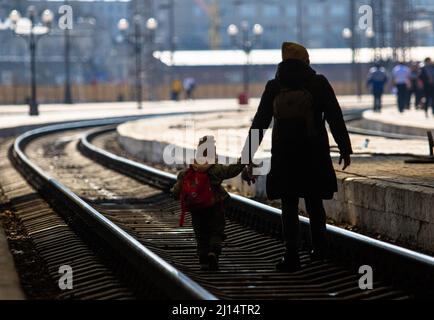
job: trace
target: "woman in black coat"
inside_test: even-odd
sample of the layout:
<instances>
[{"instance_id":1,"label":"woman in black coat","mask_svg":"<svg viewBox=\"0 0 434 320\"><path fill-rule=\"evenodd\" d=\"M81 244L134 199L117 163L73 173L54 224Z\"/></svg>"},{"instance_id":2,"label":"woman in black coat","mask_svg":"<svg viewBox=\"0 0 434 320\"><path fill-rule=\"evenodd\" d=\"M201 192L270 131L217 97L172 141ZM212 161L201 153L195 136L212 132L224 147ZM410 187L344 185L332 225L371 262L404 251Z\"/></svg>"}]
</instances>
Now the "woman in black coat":
<instances>
[{"instance_id":1,"label":"woman in black coat","mask_svg":"<svg viewBox=\"0 0 434 320\"><path fill-rule=\"evenodd\" d=\"M276 77L267 83L259 106L250 129L259 129L259 141L262 141L264 131L268 129L274 117L272 141L271 169L267 177L267 194L269 199L282 199L282 222L286 251L284 258L276 266L278 270L293 271L300 269L298 253L298 206L299 198L305 198L306 208L310 218L313 250L311 254L312 259L323 260L326 253L326 215L323 205L322 199L331 199L337 190L337 181L330 154L329 140L325 125L325 120L329 125L331 132L339 148L341 156L340 163L344 159L344 169L350 165L351 144L342 113L341 109L331 86L325 77L317 74L310 66L309 56L306 48L294 43L283 43L282 48L282 54L283 60L278 66ZM282 90L293 91L301 90L309 93L312 98L312 113L316 135L312 138L306 139L300 132L297 127L280 124L280 129L276 118L275 99ZM247 142L243 151L249 152L252 158L256 150L250 150Z\"/></svg>"}]
</instances>

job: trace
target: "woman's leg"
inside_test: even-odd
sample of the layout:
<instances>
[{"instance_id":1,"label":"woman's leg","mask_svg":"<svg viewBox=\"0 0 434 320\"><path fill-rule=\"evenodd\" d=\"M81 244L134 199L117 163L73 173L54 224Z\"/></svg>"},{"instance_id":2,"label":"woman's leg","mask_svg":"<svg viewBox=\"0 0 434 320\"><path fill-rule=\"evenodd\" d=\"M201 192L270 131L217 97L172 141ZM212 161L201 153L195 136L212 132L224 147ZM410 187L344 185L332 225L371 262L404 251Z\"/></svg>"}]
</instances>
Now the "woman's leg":
<instances>
[{"instance_id":1,"label":"woman's leg","mask_svg":"<svg viewBox=\"0 0 434 320\"><path fill-rule=\"evenodd\" d=\"M206 218L207 212L194 212L196 213L191 213L193 230L194 230L197 246L197 252L199 259L200 264L208 264L208 254L210 250L209 243L208 219Z\"/></svg>"},{"instance_id":2,"label":"woman's leg","mask_svg":"<svg viewBox=\"0 0 434 320\"><path fill-rule=\"evenodd\" d=\"M221 254L222 244L225 238L224 230L225 228L225 221L224 210L222 205L218 204L211 209L210 214L210 218L208 221L208 228L210 236L209 239L209 245L210 251L216 254L217 256Z\"/></svg>"},{"instance_id":3,"label":"woman's leg","mask_svg":"<svg viewBox=\"0 0 434 320\"><path fill-rule=\"evenodd\" d=\"M310 197L305 199L306 210L309 215L310 220L311 234L312 243L314 252L320 255L325 255L327 250L326 227L326 213L323 204L323 200L318 197Z\"/></svg>"},{"instance_id":4,"label":"woman's leg","mask_svg":"<svg viewBox=\"0 0 434 320\"><path fill-rule=\"evenodd\" d=\"M282 199L282 226L283 238L285 242L285 246L286 250L285 257L291 258L298 255L299 243L299 217L298 219L299 212L298 208L299 198L297 197L286 197Z\"/></svg>"}]
</instances>

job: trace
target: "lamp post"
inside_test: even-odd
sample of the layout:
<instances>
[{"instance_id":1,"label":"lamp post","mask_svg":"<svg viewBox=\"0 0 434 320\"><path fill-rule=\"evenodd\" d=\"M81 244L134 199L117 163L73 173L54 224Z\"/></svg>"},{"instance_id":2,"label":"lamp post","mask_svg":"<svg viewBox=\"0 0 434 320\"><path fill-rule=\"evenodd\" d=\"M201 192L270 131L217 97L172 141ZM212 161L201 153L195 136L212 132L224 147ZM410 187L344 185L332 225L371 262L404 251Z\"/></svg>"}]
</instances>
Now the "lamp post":
<instances>
[{"instance_id":1,"label":"lamp post","mask_svg":"<svg viewBox=\"0 0 434 320\"><path fill-rule=\"evenodd\" d=\"M371 49L374 49L373 60L374 61L376 61L378 58L377 52L377 48L375 44L375 40L374 39L376 35L374 31L371 27L368 27L365 31L365 35L368 40L369 44L369 47L370 45Z\"/></svg>"},{"instance_id":2,"label":"lamp post","mask_svg":"<svg viewBox=\"0 0 434 320\"><path fill-rule=\"evenodd\" d=\"M248 104L249 86L250 81L249 76L249 66L250 62L249 60L251 51L263 33L263 27L259 24L254 24L251 30L253 34L253 39L250 35L250 27L248 21L241 21L241 38L238 38L239 31L239 27L234 24L229 25L227 29L227 34L231 37L232 43L238 47L243 50L246 56L246 61L244 65L243 78L244 87L245 103Z\"/></svg>"},{"instance_id":3,"label":"lamp post","mask_svg":"<svg viewBox=\"0 0 434 320\"><path fill-rule=\"evenodd\" d=\"M31 99L29 103L29 113L31 116L35 116L39 115L37 97L36 68L36 49L38 40L43 36L49 33L51 24L53 20L53 13L47 9L43 11L40 18L41 22L37 23L37 9L33 6L29 6L27 12L27 17L21 17L21 14L16 10L12 10L9 15L10 27L16 35L24 37L28 40L30 52L31 83Z\"/></svg>"},{"instance_id":4,"label":"lamp post","mask_svg":"<svg viewBox=\"0 0 434 320\"><path fill-rule=\"evenodd\" d=\"M136 99L139 109L143 108L142 107L142 59L143 47L145 42L153 42L155 31L158 26L158 21L154 18L148 18L145 25L146 29L146 33L142 33L142 17L139 15L135 15L133 18L134 30L131 34L127 34L130 26L128 19L123 19L119 20L118 24L118 28L123 35L125 40L134 47L136 69L135 76Z\"/></svg>"},{"instance_id":5,"label":"lamp post","mask_svg":"<svg viewBox=\"0 0 434 320\"><path fill-rule=\"evenodd\" d=\"M64 33L64 63L65 73L64 94L64 103L67 104L72 104L73 102L72 98L71 85L70 59L70 32L68 28L65 28Z\"/></svg>"},{"instance_id":6,"label":"lamp post","mask_svg":"<svg viewBox=\"0 0 434 320\"><path fill-rule=\"evenodd\" d=\"M344 28L342 31L342 37L347 41L348 41L352 52L352 56L351 69L352 70L351 74L353 81L356 77L357 79L356 60L356 52L355 43L353 35L353 31L349 28ZM360 94L358 91L358 95L360 96Z\"/></svg>"},{"instance_id":7,"label":"lamp post","mask_svg":"<svg viewBox=\"0 0 434 320\"><path fill-rule=\"evenodd\" d=\"M349 42L350 47L352 52L352 79L356 79L357 85L357 94L360 101L362 93L361 70L361 65L356 63L356 42L355 38L354 31L349 28L344 28L342 31L342 37ZM371 40L375 37L375 31L371 28L367 28L365 31L365 37Z\"/></svg>"}]
</instances>

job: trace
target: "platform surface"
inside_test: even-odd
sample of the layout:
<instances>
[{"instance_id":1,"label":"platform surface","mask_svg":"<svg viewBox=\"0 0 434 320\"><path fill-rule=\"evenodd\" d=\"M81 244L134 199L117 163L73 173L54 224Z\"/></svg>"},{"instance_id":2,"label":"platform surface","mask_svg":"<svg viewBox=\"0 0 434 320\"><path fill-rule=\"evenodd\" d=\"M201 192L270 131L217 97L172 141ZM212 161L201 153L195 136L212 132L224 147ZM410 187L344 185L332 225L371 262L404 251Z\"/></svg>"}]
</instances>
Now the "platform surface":
<instances>
[{"instance_id":1,"label":"platform surface","mask_svg":"<svg viewBox=\"0 0 434 320\"><path fill-rule=\"evenodd\" d=\"M142 110L138 110L136 102L77 103L75 104L39 104L39 116L28 116L29 107L26 105L0 105L0 129L28 125L42 124L63 121L71 121L83 119L94 119L121 116L154 114L155 113L167 113L183 111L204 111L211 110L236 109L240 108L236 99L205 99L201 100L181 100L177 102L171 101L144 101ZM360 108L368 108L372 105L371 96L362 96L360 99L355 96L340 96L339 99L342 105L356 106ZM242 106L243 109L255 109L258 105L260 99L256 98L251 98L248 106ZM385 103L393 103L393 97L386 96Z\"/></svg>"},{"instance_id":2,"label":"platform surface","mask_svg":"<svg viewBox=\"0 0 434 320\"><path fill-rule=\"evenodd\" d=\"M203 115L193 115L165 118L159 118L150 120L142 120L132 121L119 126L118 131L124 136L128 136L138 140L153 140L176 144L180 146L191 147L195 145L201 136L208 134L216 136L218 152L231 156L239 156L245 141L248 129L256 110L251 107L240 112L214 113ZM403 140L380 137L369 136L358 134L350 134L354 152L356 155L365 156L372 154L404 154L429 155L429 148L427 140L419 139L409 139ZM271 130L268 130L265 136L257 156L262 157L269 157L271 146ZM329 136L332 146L336 147L332 135ZM399 168L393 167L393 172ZM397 172L398 175L403 172Z\"/></svg>"},{"instance_id":3,"label":"platform surface","mask_svg":"<svg viewBox=\"0 0 434 320\"><path fill-rule=\"evenodd\" d=\"M138 109L137 104L133 102L81 103L69 105L63 104L48 104L39 106L39 116L28 116L28 106L24 105L6 105L0 106L0 129L11 128L22 126L46 124L67 121L71 121L91 119L99 119L112 117L125 116L145 115L161 113L186 112L195 112L212 110L237 109L238 105L235 99L224 99L220 100L206 100L184 101L175 102L171 101L151 102L144 102L142 109ZM253 104L258 102L252 99L251 103Z\"/></svg>"},{"instance_id":4,"label":"platform surface","mask_svg":"<svg viewBox=\"0 0 434 320\"><path fill-rule=\"evenodd\" d=\"M395 108L384 108L381 113L375 113L369 110L364 113L364 116L366 119L378 121L395 125L400 126L409 126L429 129L434 130L434 116L428 111L428 118L423 110L407 110L403 113L401 113Z\"/></svg>"},{"instance_id":5,"label":"platform surface","mask_svg":"<svg viewBox=\"0 0 434 320\"><path fill-rule=\"evenodd\" d=\"M12 256L10 252L6 236L3 229L1 225L1 219L0 221L0 300L19 300L24 299L24 295L22 291L15 267L14 261Z\"/></svg>"},{"instance_id":6,"label":"platform surface","mask_svg":"<svg viewBox=\"0 0 434 320\"><path fill-rule=\"evenodd\" d=\"M404 111L404 113L400 113L395 107L390 107L388 108L384 108L381 113L376 113L370 110L364 112L363 117L365 120L363 127L367 129L384 131L394 133L408 135L426 136L426 131L434 131L434 116L430 109L428 113L423 110L417 110L413 109Z\"/></svg>"}]
</instances>

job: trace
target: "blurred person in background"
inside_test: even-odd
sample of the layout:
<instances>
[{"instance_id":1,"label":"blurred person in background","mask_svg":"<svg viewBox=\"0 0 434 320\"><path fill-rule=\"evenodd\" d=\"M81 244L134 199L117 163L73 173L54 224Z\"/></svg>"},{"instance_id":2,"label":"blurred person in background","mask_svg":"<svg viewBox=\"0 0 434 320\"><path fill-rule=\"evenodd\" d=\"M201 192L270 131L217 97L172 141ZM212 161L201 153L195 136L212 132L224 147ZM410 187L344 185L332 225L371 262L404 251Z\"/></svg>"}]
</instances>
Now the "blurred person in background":
<instances>
[{"instance_id":1,"label":"blurred person in background","mask_svg":"<svg viewBox=\"0 0 434 320\"><path fill-rule=\"evenodd\" d=\"M422 87L423 87L422 82L420 78L421 71L418 63L416 62L415 62L411 64L410 73L410 86L408 94L408 98L407 107L410 110L412 97L414 94L415 98L414 103L415 109L419 109L421 106L422 96L423 98Z\"/></svg>"},{"instance_id":2,"label":"blurred person in background","mask_svg":"<svg viewBox=\"0 0 434 320\"><path fill-rule=\"evenodd\" d=\"M182 85L181 81L178 79L174 79L171 85L171 99L174 101L178 101L179 99L180 93L181 93L183 88Z\"/></svg>"},{"instance_id":3,"label":"blurred person in background","mask_svg":"<svg viewBox=\"0 0 434 320\"><path fill-rule=\"evenodd\" d=\"M397 90L397 99L398 109L400 113L403 113L406 108L408 102L408 98L410 83L410 68L403 63L404 62L399 62L393 69L392 74L393 72L393 78L394 84Z\"/></svg>"},{"instance_id":4,"label":"blurred person in background","mask_svg":"<svg viewBox=\"0 0 434 320\"><path fill-rule=\"evenodd\" d=\"M388 80L387 76L386 71L380 64L376 63L374 67L372 67L369 71L367 82L367 87L371 87L374 98L374 103L373 112L381 112L382 104L382 97L384 92L384 88Z\"/></svg>"},{"instance_id":5,"label":"blurred person in background","mask_svg":"<svg viewBox=\"0 0 434 320\"><path fill-rule=\"evenodd\" d=\"M194 78L192 77L188 77L184 79L183 84L184 90L186 95L186 99L194 99L194 91L196 87L196 82Z\"/></svg>"},{"instance_id":6,"label":"blurred person in background","mask_svg":"<svg viewBox=\"0 0 434 320\"><path fill-rule=\"evenodd\" d=\"M434 116L434 108L433 104L434 92L434 66L431 59L427 57L424 61L424 65L421 69L420 76L420 80L422 81L424 90L424 95L425 99L424 104L426 115L428 118L428 110L431 106L432 110Z\"/></svg>"}]
</instances>

